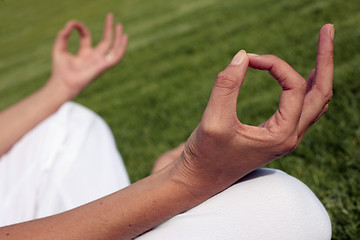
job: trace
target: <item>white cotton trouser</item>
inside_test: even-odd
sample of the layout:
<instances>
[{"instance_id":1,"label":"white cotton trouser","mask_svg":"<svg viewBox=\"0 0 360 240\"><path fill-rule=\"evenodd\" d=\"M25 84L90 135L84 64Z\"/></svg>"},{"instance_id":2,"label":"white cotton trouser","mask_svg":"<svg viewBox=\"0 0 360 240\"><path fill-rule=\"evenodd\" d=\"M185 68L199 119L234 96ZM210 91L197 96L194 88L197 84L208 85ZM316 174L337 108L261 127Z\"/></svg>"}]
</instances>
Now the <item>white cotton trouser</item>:
<instances>
[{"instance_id":1,"label":"white cotton trouser","mask_svg":"<svg viewBox=\"0 0 360 240\"><path fill-rule=\"evenodd\" d=\"M75 103L66 103L53 115L48 118L23 137L11 150L0 159L0 226L25 221L58 213L81 205L111 193L129 185L129 179L121 158L117 150L110 130L103 120L91 111Z\"/></svg>"},{"instance_id":2,"label":"white cotton trouser","mask_svg":"<svg viewBox=\"0 0 360 240\"><path fill-rule=\"evenodd\" d=\"M89 110L75 103L67 103L56 113L44 121L26 135L5 155L0 160L0 226L21 222L54 214L71 209L116 191L128 185L129 181L123 162L117 150L110 130L101 118ZM251 173L229 188L194 208L176 216L152 230L137 238L139 240L158 240L162 239L181 240L216 240L220 239L259 240L331 240L331 225L328 214L320 202L308 187L298 180L279 170L267 169L259 169Z\"/></svg>"}]
</instances>

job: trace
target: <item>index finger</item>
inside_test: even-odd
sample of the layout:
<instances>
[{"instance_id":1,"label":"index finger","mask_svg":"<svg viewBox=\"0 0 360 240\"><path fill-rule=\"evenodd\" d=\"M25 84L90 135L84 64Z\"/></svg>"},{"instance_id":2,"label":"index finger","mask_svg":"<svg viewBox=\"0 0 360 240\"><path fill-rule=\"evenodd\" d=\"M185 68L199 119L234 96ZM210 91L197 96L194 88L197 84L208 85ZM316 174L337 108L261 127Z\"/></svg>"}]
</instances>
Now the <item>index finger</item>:
<instances>
[{"instance_id":1,"label":"index finger","mask_svg":"<svg viewBox=\"0 0 360 240\"><path fill-rule=\"evenodd\" d=\"M68 39L70 35L72 30L75 23L75 21L69 21L62 30L59 31L56 38L54 46L54 52L66 51L67 49Z\"/></svg>"},{"instance_id":2,"label":"index finger","mask_svg":"<svg viewBox=\"0 0 360 240\"><path fill-rule=\"evenodd\" d=\"M255 55L249 54L249 66L255 69L264 70L268 70L271 75L278 81L283 90L280 97L279 108L271 118L270 120L277 126L281 126L282 129L291 131L297 127L299 119L301 115L306 89L306 81L288 64L284 61L277 57L272 55Z\"/></svg>"},{"instance_id":3,"label":"index finger","mask_svg":"<svg viewBox=\"0 0 360 240\"><path fill-rule=\"evenodd\" d=\"M75 21L69 21L65 26L58 34L55 41L54 50L56 52L60 52L67 51L68 41L70 35L73 29L77 29L80 34L81 40L80 47L91 46L91 41L89 32L85 26L79 22Z\"/></svg>"}]
</instances>

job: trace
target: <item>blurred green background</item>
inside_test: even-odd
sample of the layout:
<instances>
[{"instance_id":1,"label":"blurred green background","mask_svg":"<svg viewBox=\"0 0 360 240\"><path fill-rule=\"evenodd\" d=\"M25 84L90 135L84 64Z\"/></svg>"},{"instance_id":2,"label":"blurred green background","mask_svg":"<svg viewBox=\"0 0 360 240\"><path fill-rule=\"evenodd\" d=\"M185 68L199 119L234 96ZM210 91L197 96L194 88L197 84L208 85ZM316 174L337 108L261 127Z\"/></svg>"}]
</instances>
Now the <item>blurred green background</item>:
<instances>
[{"instance_id":1,"label":"blurred green background","mask_svg":"<svg viewBox=\"0 0 360 240\"><path fill-rule=\"evenodd\" d=\"M104 18L107 12L114 12L117 21L121 21L130 37L127 54L123 62L102 76L75 100L92 109L105 119L113 131L119 148L127 166L132 181L136 181L148 175L154 161L160 154L186 140L199 121L207 102L215 77L229 62L234 54L240 49L261 54L269 53L277 55L285 60L306 78L315 63L318 33L322 25L329 22L335 24L335 65L334 96L328 112L308 132L299 148L293 153L270 164L269 167L279 168L303 181L314 191L329 212L333 225L333 239L360 239L360 208L359 203L360 189L360 153L359 149L360 129L359 93L360 59L360 1L326 0L240 0L187 0L177 1L155 0L150 1L128 0L77 1L31 0L0 0L0 109L4 109L42 86L50 75L51 67L50 55L54 38L68 20L75 19L85 22L91 31L95 43L101 39ZM238 114L241 121L248 124L256 125L268 118L276 110L281 87L264 72L249 70L238 103ZM77 35L71 36L70 49L75 52L77 47Z\"/></svg>"}]
</instances>

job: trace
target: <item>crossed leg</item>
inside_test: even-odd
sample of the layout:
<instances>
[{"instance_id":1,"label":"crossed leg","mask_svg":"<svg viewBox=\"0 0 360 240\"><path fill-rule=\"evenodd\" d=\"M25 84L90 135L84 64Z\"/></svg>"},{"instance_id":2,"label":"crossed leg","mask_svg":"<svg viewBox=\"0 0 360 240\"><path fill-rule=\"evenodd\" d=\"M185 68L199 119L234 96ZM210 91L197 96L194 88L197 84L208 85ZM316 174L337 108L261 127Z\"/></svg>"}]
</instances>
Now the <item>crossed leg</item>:
<instances>
[{"instance_id":1,"label":"crossed leg","mask_svg":"<svg viewBox=\"0 0 360 240\"><path fill-rule=\"evenodd\" d=\"M184 240L192 239L201 240L273 240L331 240L331 223L326 210L311 190L299 180L279 170L271 169L257 169L227 189L194 208L182 214L176 216L154 229L137 238L139 240L150 240L161 239Z\"/></svg>"},{"instance_id":2,"label":"crossed leg","mask_svg":"<svg viewBox=\"0 0 360 240\"><path fill-rule=\"evenodd\" d=\"M21 222L54 214L79 206L125 187L130 183L123 163L117 150L110 130L101 118L89 110L75 103L67 103L59 111L36 127L19 141L9 152L0 159L0 226ZM281 171L272 169L258 169L248 175L229 188L187 212L176 216L152 230L137 238L143 240L168 239L176 240L191 239L203 240L222 239L240 239L244 240L257 239L327 240L331 239L331 225L328 214L318 199L305 184Z\"/></svg>"}]
</instances>

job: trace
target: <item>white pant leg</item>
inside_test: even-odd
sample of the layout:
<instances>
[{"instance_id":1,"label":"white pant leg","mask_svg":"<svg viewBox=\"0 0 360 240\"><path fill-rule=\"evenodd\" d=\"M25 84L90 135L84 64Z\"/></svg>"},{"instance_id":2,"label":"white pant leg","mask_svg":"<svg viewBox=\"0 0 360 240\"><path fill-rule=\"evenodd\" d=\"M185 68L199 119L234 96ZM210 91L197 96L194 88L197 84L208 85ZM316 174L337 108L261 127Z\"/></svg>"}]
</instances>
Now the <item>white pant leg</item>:
<instances>
[{"instance_id":1,"label":"white pant leg","mask_svg":"<svg viewBox=\"0 0 360 240\"><path fill-rule=\"evenodd\" d=\"M125 187L130 183L125 167L115 145L113 137L108 127L102 119L91 111L75 103L66 103L54 114L37 126L27 134L6 154L0 160L0 226L16 223L54 214L79 206Z\"/></svg>"},{"instance_id":2,"label":"white pant leg","mask_svg":"<svg viewBox=\"0 0 360 240\"><path fill-rule=\"evenodd\" d=\"M328 215L323 206L314 194L305 184L281 171L272 169L258 169L250 174L234 185L194 208L182 214L176 216L152 230L137 238L137 240L231 240L331 240L331 223Z\"/></svg>"}]
</instances>

